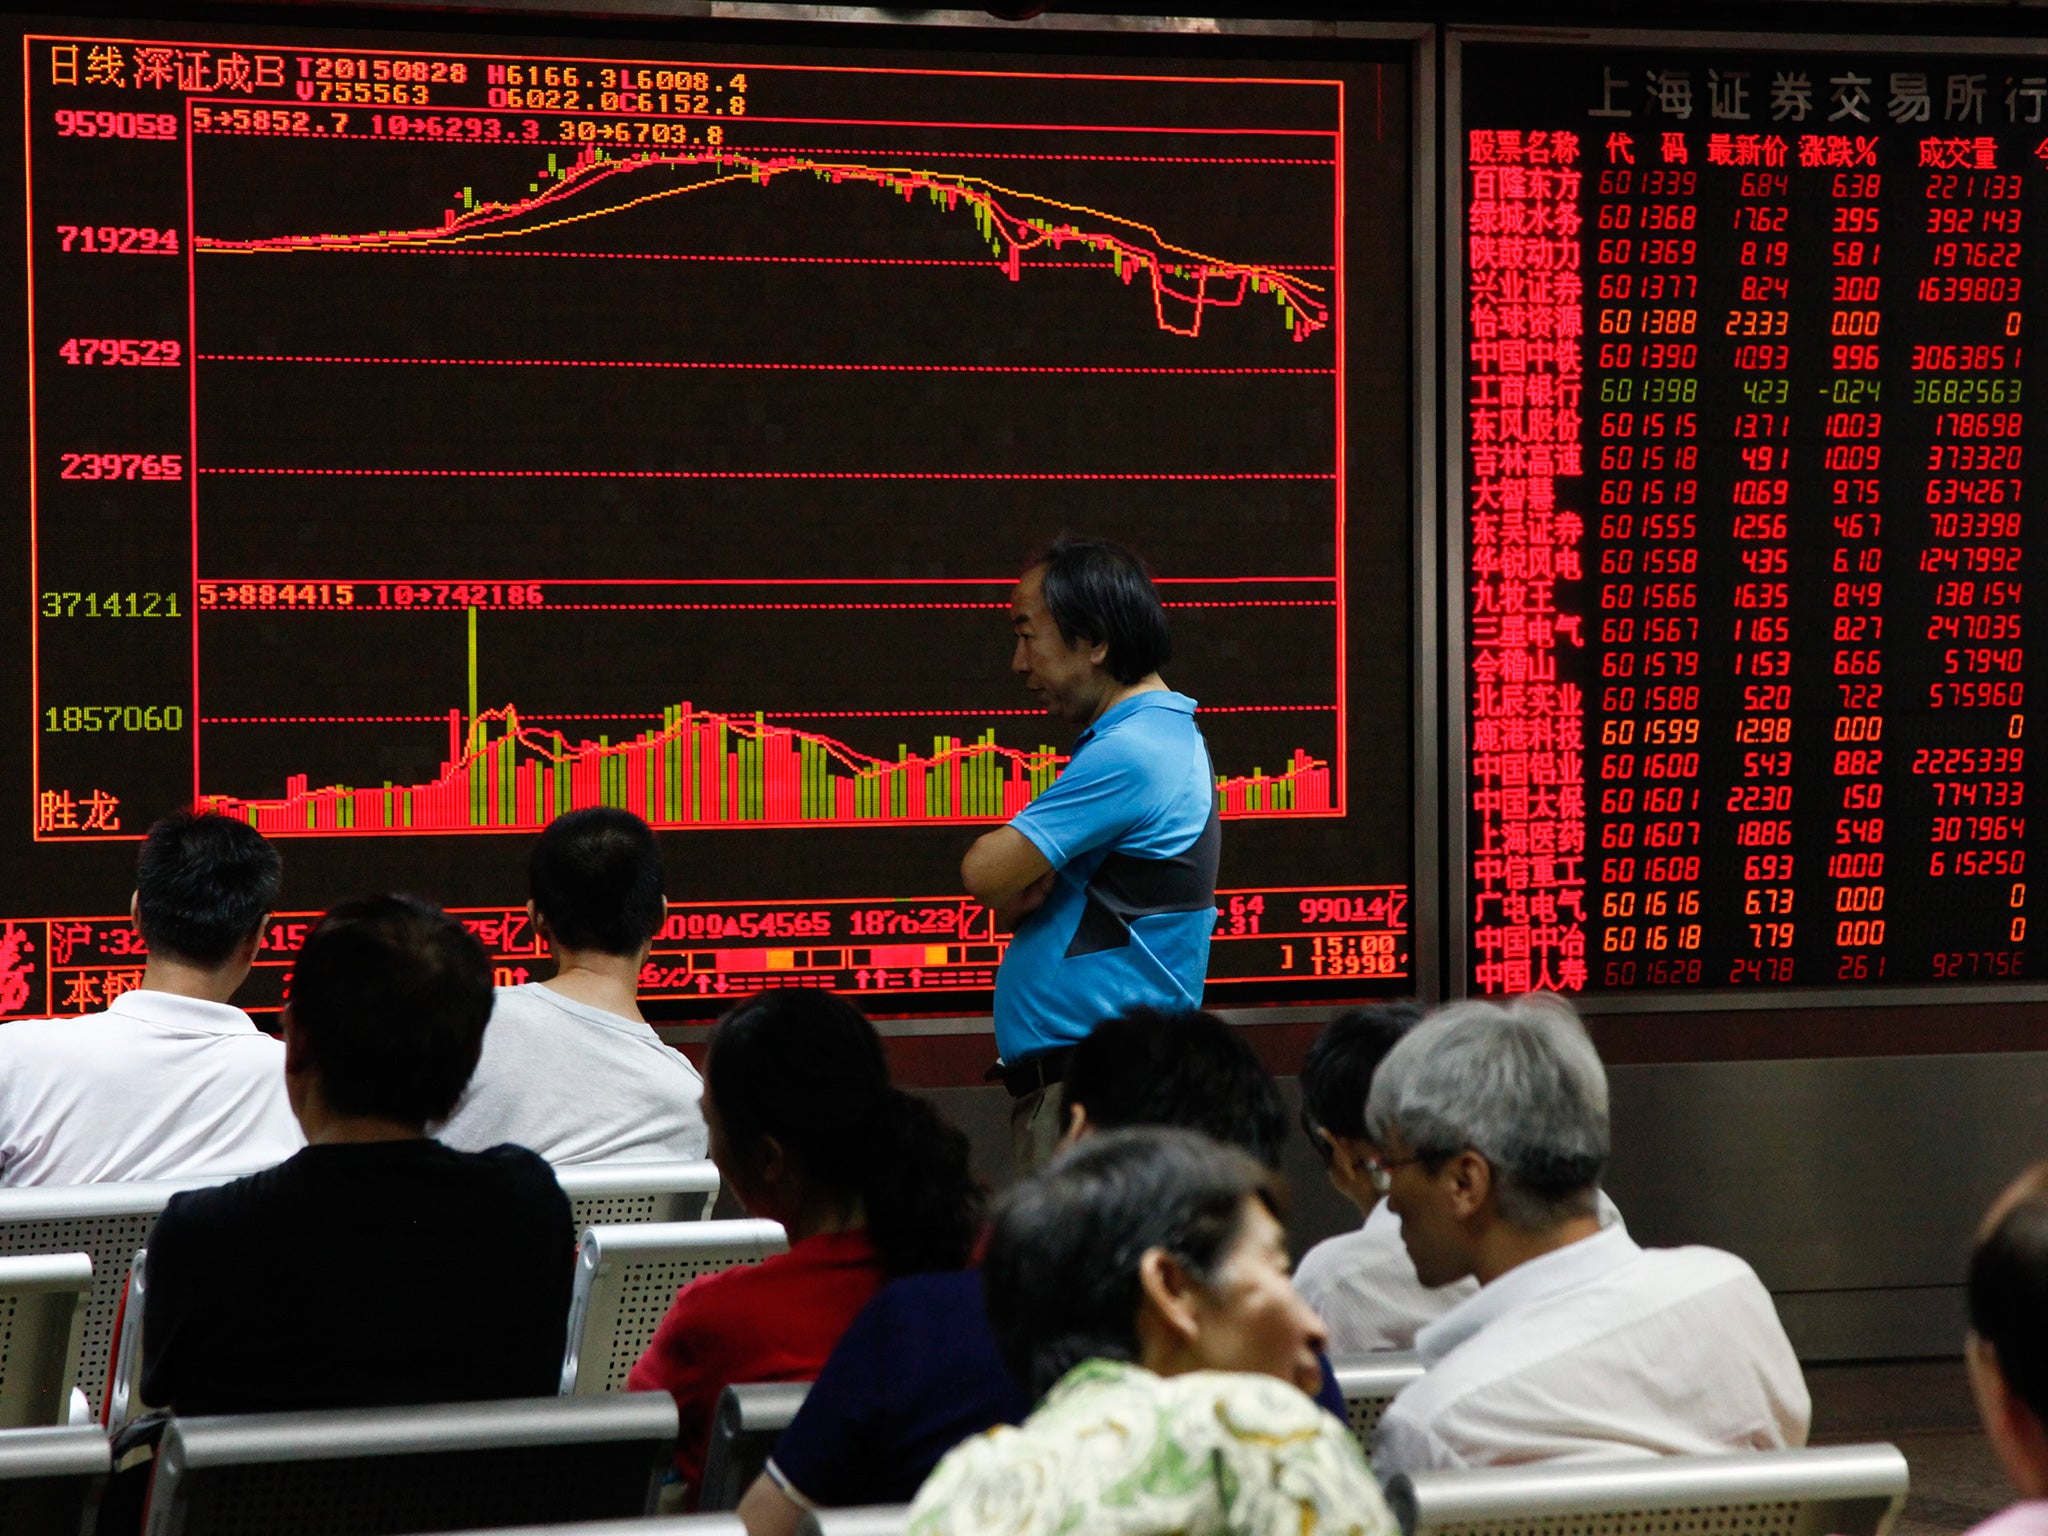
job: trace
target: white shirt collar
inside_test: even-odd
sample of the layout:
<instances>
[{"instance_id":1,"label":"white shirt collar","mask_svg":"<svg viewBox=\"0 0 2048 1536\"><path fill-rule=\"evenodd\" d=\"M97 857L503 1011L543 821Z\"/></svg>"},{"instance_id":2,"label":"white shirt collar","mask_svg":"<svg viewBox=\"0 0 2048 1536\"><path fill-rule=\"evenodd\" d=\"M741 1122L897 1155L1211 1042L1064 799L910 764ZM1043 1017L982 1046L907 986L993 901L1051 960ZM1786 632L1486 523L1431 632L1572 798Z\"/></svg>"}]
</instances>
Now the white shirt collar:
<instances>
[{"instance_id":1,"label":"white shirt collar","mask_svg":"<svg viewBox=\"0 0 2048 1536\"><path fill-rule=\"evenodd\" d=\"M1460 1345L1511 1312L1603 1277L1638 1255L1641 1250L1623 1227L1616 1223L1593 1235L1528 1261L1503 1274L1420 1331L1415 1338L1416 1351L1425 1367L1430 1369Z\"/></svg>"},{"instance_id":2,"label":"white shirt collar","mask_svg":"<svg viewBox=\"0 0 2048 1536\"><path fill-rule=\"evenodd\" d=\"M178 1033L195 1034L239 1034L256 1032L257 1027L247 1013L237 1007L155 990L135 989L119 994L108 1007L107 1014Z\"/></svg>"}]
</instances>

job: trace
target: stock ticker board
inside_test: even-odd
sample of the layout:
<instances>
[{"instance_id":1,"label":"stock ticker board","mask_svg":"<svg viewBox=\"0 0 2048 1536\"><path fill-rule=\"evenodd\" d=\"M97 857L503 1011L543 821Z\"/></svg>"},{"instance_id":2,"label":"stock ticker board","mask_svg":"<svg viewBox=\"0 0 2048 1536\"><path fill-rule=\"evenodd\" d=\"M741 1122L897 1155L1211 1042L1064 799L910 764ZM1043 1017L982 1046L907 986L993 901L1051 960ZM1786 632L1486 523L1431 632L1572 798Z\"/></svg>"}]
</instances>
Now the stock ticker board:
<instances>
[{"instance_id":1,"label":"stock ticker board","mask_svg":"<svg viewBox=\"0 0 2048 1536\"><path fill-rule=\"evenodd\" d=\"M1642 38L1609 45L1465 47L1454 172L1463 403L1455 433L1462 486L1467 977L1475 990L1855 987L2039 979L2043 946L2029 943L2027 757L2041 751L2042 655L2030 657L2026 598L2043 586L2034 399L2026 390L2048 257L2048 56L1954 49Z\"/></svg>"},{"instance_id":2,"label":"stock ticker board","mask_svg":"<svg viewBox=\"0 0 2048 1536\"><path fill-rule=\"evenodd\" d=\"M764 985L831 985L886 1013L984 1010L1006 936L957 887L960 853L1054 781L1069 743L1009 674L1008 591L1028 555L1064 528L1128 541L1157 569L1176 633L1169 683L1199 698L1226 835L1211 1001L1326 999L1411 989L1409 92L1403 53L1287 62L1192 44L1167 60L802 49L758 41L649 44L129 23L103 36L20 20L25 178L4 343L28 410L6 426L6 546L32 581L2 676L0 1015L87 1011L136 982L142 959L124 912L137 838L159 813L196 800L246 818L284 848L286 896L250 994L274 1005L310 913L363 889L414 889L468 915L511 981L542 973L523 911L525 851L538 827L574 806L628 806L661 832L675 906L644 983L674 1016L703 1016Z\"/></svg>"}]
</instances>

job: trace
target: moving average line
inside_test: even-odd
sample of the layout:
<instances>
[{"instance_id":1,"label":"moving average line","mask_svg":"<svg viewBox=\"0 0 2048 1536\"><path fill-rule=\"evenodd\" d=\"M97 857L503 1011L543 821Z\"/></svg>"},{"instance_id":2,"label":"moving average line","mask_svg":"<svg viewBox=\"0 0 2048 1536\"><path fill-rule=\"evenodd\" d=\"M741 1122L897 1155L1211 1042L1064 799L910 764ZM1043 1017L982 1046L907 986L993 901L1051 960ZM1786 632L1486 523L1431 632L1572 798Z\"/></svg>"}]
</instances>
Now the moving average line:
<instances>
[{"instance_id":1,"label":"moving average line","mask_svg":"<svg viewBox=\"0 0 2048 1536\"><path fill-rule=\"evenodd\" d=\"M1108 255L1111 269L1128 285L1142 272L1148 277L1160 329L1197 338L1207 309L1243 307L1253 295L1272 294L1293 340L1300 341L1328 326L1330 316L1321 286L1274 267L1232 262L1168 242L1155 227L1106 212L998 185L982 178L797 156L757 157L718 147L701 151L653 152L616 159L601 148L589 146L564 166L551 154L530 198L510 203L475 200L472 189L464 188L462 208L449 207L439 225L403 230L278 236L244 241L194 235L193 251L206 254L275 254L320 251L357 253L396 248L448 247L481 241L514 239L621 212L670 197L743 182L764 187L776 176L804 172L832 185L860 181L913 200L920 193L950 212L966 205L1004 273L1019 282L1025 252L1073 245ZM655 168L710 167L714 175L598 208L529 221L611 179ZM1006 207L1003 199L1059 210L1058 218L1027 217ZM1189 307L1186 324L1169 317L1168 304ZM1071 216L1121 227L1121 231L1083 227Z\"/></svg>"}]
</instances>

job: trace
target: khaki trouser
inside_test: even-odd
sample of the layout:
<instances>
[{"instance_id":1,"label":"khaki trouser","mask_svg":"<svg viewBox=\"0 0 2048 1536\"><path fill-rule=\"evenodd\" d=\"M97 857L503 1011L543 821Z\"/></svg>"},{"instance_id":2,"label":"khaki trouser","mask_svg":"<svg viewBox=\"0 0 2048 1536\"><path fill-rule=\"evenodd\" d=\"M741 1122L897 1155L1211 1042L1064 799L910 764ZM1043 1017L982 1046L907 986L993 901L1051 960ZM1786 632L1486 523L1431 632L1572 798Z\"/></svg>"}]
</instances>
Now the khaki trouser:
<instances>
[{"instance_id":1,"label":"khaki trouser","mask_svg":"<svg viewBox=\"0 0 2048 1536\"><path fill-rule=\"evenodd\" d=\"M1056 1084L1040 1088L1013 1101L1011 1116L1012 1145L1017 1177L1027 1177L1050 1161L1065 1128L1059 1115L1060 1086Z\"/></svg>"}]
</instances>

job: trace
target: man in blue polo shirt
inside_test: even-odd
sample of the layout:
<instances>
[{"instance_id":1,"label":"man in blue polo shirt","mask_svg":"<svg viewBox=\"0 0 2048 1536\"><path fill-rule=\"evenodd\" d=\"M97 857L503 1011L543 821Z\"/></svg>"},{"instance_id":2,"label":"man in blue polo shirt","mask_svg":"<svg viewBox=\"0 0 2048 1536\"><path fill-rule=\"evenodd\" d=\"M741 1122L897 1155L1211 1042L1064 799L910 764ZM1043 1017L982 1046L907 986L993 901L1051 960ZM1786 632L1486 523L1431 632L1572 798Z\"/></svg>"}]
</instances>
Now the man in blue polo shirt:
<instances>
[{"instance_id":1,"label":"man in blue polo shirt","mask_svg":"<svg viewBox=\"0 0 2048 1536\"><path fill-rule=\"evenodd\" d=\"M1193 717L1195 701L1168 689L1157 671L1171 656L1164 611L1146 568L1133 553L1103 541L1061 538L1024 575L1013 592L1014 670L1055 717L1081 729L1067 767L1055 783L1007 824L977 840L962 863L964 887L1014 933L997 976L994 1016L999 1075L1013 1095L1012 1129L1019 1170L1028 1172L1046 1160L1063 1131L1047 1089L1061 1080L1072 1048L1098 1021L1137 1004L1178 1010L1201 1004L1214 912L1220 829L1211 760Z\"/></svg>"}]
</instances>

